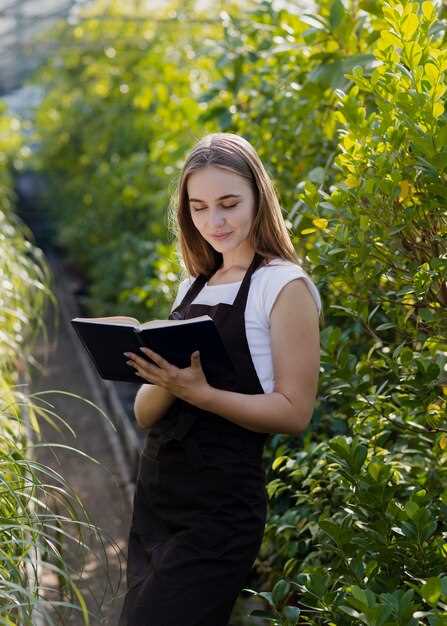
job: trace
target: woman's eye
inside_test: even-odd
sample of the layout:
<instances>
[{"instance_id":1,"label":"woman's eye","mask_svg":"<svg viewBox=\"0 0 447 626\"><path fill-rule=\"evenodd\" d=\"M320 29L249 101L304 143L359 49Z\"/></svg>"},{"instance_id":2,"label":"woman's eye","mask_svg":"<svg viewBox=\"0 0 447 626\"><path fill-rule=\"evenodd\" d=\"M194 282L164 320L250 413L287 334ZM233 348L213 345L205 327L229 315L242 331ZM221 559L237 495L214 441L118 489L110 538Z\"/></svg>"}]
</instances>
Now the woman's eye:
<instances>
[{"instance_id":1,"label":"woman's eye","mask_svg":"<svg viewBox=\"0 0 447 626\"><path fill-rule=\"evenodd\" d=\"M237 203L236 203L232 205L223 205L221 206L225 209L228 209L236 207L239 204ZM199 208L200 207L195 207L193 208L194 212L200 211L205 209L207 207L203 207Z\"/></svg>"}]
</instances>

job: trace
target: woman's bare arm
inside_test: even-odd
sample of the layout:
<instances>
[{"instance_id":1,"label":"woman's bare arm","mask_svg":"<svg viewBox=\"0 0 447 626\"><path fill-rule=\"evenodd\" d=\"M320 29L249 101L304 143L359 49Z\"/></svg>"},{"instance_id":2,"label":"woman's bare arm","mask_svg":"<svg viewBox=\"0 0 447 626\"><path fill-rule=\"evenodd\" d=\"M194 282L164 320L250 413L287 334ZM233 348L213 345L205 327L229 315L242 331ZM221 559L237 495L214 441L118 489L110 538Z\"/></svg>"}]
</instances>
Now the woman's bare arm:
<instances>
[{"instance_id":1,"label":"woman's bare arm","mask_svg":"<svg viewBox=\"0 0 447 626\"><path fill-rule=\"evenodd\" d=\"M134 403L134 412L137 423L143 430L149 428L163 416L177 397L159 385L147 384L143 384L139 389L136 395Z\"/></svg>"},{"instance_id":2,"label":"woman's bare arm","mask_svg":"<svg viewBox=\"0 0 447 626\"><path fill-rule=\"evenodd\" d=\"M291 280L281 291L271 311L271 348L275 383L273 392L262 394L246 394L224 390L209 386L205 395L195 405L224 417L250 430L257 432L299 435L307 428L312 416L317 393L320 362L319 317L313 298L302 278Z\"/></svg>"}]
</instances>

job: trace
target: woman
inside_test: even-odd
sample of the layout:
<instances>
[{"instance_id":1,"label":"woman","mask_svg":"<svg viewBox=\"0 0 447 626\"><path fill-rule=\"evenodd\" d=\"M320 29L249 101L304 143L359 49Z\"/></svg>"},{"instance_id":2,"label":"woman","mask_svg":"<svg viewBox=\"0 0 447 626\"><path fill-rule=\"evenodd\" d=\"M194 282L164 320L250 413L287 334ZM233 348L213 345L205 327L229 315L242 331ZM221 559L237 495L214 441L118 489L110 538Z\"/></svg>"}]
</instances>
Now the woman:
<instances>
[{"instance_id":1,"label":"woman","mask_svg":"<svg viewBox=\"0 0 447 626\"><path fill-rule=\"evenodd\" d=\"M181 253L190 276L182 280L169 319L185 319L207 314L214 319L237 373L222 370L220 387L209 386L196 353L191 354L191 366L180 370L149 349L141 349L153 362L130 352L128 363L147 383L139 389L135 402L135 415L140 426L149 429L140 461L128 547L127 591L121 616L120 626L226 626L236 600L247 579L262 542L267 506L262 450L269 433L301 434L311 419L318 384L320 295L314 283L300 266L288 234L273 185L252 145L242 137L231 133L211 133L200 140L186 159L176 194L176 222Z\"/></svg>"}]
</instances>

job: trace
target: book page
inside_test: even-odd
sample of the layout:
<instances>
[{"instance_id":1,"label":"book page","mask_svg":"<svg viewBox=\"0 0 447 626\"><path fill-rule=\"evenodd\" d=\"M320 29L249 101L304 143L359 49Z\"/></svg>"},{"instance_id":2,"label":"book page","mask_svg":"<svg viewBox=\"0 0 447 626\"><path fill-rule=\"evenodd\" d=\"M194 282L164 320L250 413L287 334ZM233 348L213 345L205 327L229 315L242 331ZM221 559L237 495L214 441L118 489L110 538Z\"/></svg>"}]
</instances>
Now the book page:
<instances>
[{"instance_id":1,"label":"book page","mask_svg":"<svg viewBox=\"0 0 447 626\"><path fill-rule=\"evenodd\" d=\"M118 325L130 326L140 330L159 327L167 327L175 325L211 320L212 318L206 315L196 317L182 320L156 319L141 324L137 319L129 316L112 316L92 318L77 317L72 320L76 321L92 323Z\"/></svg>"},{"instance_id":2,"label":"book page","mask_svg":"<svg viewBox=\"0 0 447 626\"><path fill-rule=\"evenodd\" d=\"M106 317L99 317L95 318L79 317L74 318L74 321L88 322L97 323L107 323L119 325L126 325L134 327L139 327L140 325L139 321L135 318L128 316L108 316Z\"/></svg>"},{"instance_id":3,"label":"book page","mask_svg":"<svg viewBox=\"0 0 447 626\"><path fill-rule=\"evenodd\" d=\"M206 321L213 319L207 315L203 315L192 318L180 320L155 320L149 321L139 325L139 329L143 330L145 329L159 327L165 327L182 324Z\"/></svg>"}]
</instances>

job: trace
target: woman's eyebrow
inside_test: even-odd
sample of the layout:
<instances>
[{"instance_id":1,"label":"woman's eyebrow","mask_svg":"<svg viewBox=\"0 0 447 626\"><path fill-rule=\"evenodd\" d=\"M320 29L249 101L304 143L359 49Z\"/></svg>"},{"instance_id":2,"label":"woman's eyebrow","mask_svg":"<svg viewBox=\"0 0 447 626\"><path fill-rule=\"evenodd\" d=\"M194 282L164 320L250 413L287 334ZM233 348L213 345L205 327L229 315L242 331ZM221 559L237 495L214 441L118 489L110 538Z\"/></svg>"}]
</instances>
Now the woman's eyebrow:
<instances>
[{"instance_id":1,"label":"woman's eyebrow","mask_svg":"<svg viewBox=\"0 0 447 626\"><path fill-rule=\"evenodd\" d=\"M222 196L221 196L216 200L221 200L232 197L236 198L240 198L243 196L236 194L227 194ZM205 201L195 198L189 198L189 201L192 202L192 201L199 202L203 202Z\"/></svg>"}]
</instances>

